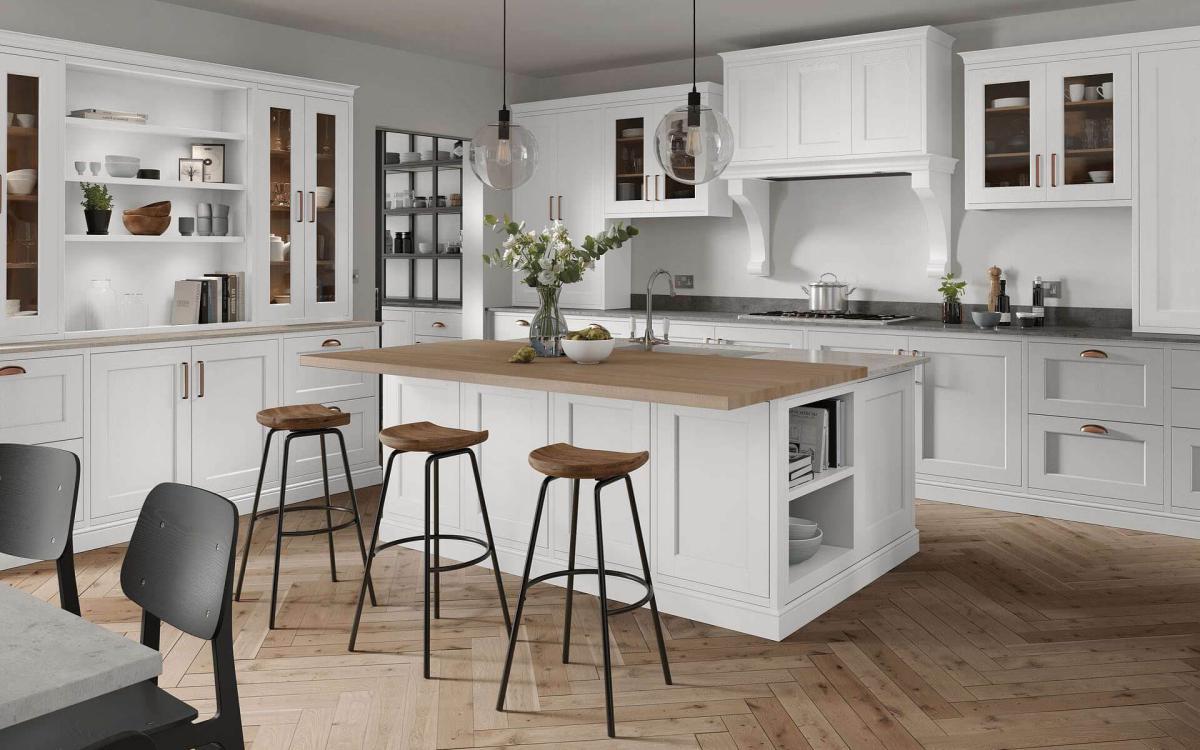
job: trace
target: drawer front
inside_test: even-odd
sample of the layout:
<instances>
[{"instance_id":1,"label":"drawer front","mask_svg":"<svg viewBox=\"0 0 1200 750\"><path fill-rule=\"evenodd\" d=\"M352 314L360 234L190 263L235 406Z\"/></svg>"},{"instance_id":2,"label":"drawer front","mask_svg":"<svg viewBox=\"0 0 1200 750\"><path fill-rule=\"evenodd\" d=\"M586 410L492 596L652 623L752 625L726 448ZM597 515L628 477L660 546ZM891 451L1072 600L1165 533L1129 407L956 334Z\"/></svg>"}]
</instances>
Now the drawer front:
<instances>
[{"instance_id":1,"label":"drawer front","mask_svg":"<svg viewBox=\"0 0 1200 750\"><path fill-rule=\"evenodd\" d=\"M414 324L413 329L416 336L435 336L451 338L461 338L462 332L462 314L458 312L424 311L416 311L414 315Z\"/></svg>"},{"instance_id":2,"label":"drawer front","mask_svg":"<svg viewBox=\"0 0 1200 750\"><path fill-rule=\"evenodd\" d=\"M1164 430L1162 426L1031 415L1029 419L1029 486L1033 488L1156 505L1164 504Z\"/></svg>"},{"instance_id":3,"label":"drawer front","mask_svg":"<svg viewBox=\"0 0 1200 750\"><path fill-rule=\"evenodd\" d=\"M447 342L461 340L455 337L424 335L415 335L413 342L414 344Z\"/></svg>"},{"instance_id":4,"label":"drawer front","mask_svg":"<svg viewBox=\"0 0 1200 750\"><path fill-rule=\"evenodd\" d=\"M389 309L384 308L382 312L381 347L390 347L410 345L413 343L413 314L411 310Z\"/></svg>"},{"instance_id":5,"label":"drawer front","mask_svg":"<svg viewBox=\"0 0 1200 750\"><path fill-rule=\"evenodd\" d=\"M1195 390L1176 388L1171 390L1172 407L1171 405L1172 425L1176 427L1200 428L1200 390Z\"/></svg>"},{"instance_id":6,"label":"drawer front","mask_svg":"<svg viewBox=\"0 0 1200 750\"><path fill-rule=\"evenodd\" d=\"M809 330L807 339L809 348L828 351L882 353L895 354L908 348L908 337L904 335L880 333L852 333L824 330Z\"/></svg>"},{"instance_id":7,"label":"drawer front","mask_svg":"<svg viewBox=\"0 0 1200 750\"><path fill-rule=\"evenodd\" d=\"M1200 389L1200 350L1174 349L1171 354L1171 385L1176 388Z\"/></svg>"},{"instance_id":8,"label":"drawer front","mask_svg":"<svg viewBox=\"0 0 1200 750\"><path fill-rule=\"evenodd\" d=\"M1158 349L1082 344L1052 344L1030 343L1029 348L1029 409L1030 413L1158 424L1164 424L1164 352Z\"/></svg>"},{"instance_id":9,"label":"drawer front","mask_svg":"<svg viewBox=\"0 0 1200 750\"><path fill-rule=\"evenodd\" d=\"M83 435L83 355L74 356L19 359L0 361L0 442L35 444L79 438Z\"/></svg>"},{"instance_id":10,"label":"drawer front","mask_svg":"<svg viewBox=\"0 0 1200 750\"><path fill-rule=\"evenodd\" d=\"M656 337L662 338L665 330L671 342L690 343L715 343L715 325L711 324L693 323L670 321L668 325L664 327L664 320L670 318L656 318L654 324Z\"/></svg>"},{"instance_id":11,"label":"drawer front","mask_svg":"<svg viewBox=\"0 0 1200 750\"><path fill-rule=\"evenodd\" d=\"M1172 468L1171 497L1172 507L1194 510L1200 510L1200 429L1173 428L1172 433Z\"/></svg>"},{"instance_id":12,"label":"drawer front","mask_svg":"<svg viewBox=\"0 0 1200 750\"><path fill-rule=\"evenodd\" d=\"M337 331L316 335L284 338L284 398L286 404L323 403L374 396L377 389L377 375L324 368L306 367L299 365L299 355L311 353L364 350L378 348L378 332L352 332Z\"/></svg>"},{"instance_id":13,"label":"drawer front","mask_svg":"<svg viewBox=\"0 0 1200 750\"><path fill-rule=\"evenodd\" d=\"M348 458L352 469L378 463L379 412L376 398L364 398L328 404L350 414L351 418L350 424L340 428L346 444ZM321 462L320 439L316 437L304 437L293 440L289 453L288 480L289 485L321 474ZM330 479L339 479L344 475L342 458L337 437L327 436L325 442ZM282 451L285 434L275 436L272 451Z\"/></svg>"},{"instance_id":14,"label":"drawer front","mask_svg":"<svg viewBox=\"0 0 1200 750\"><path fill-rule=\"evenodd\" d=\"M614 338L629 338L631 331L630 319L626 318L613 318L594 316L565 315L569 330L579 330L589 327L595 324L606 328Z\"/></svg>"},{"instance_id":15,"label":"drawer front","mask_svg":"<svg viewBox=\"0 0 1200 750\"><path fill-rule=\"evenodd\" d=\"M492 339L497 340L527 340L529 336L529 327L532 313L524 314L493 314Z\"/></svg>"},{"instance_id":16,"label":"drawer front","mask_svg":"<svg viewBox=\"0 0 1200 750\"><path fill-rule=\"evenodd\" d=\"M803 330L794 330L782 327L770 328L753 328L737 326L716 326L715 331L716 343L736 345L784 348L803 348L805 344L805 334Z\"/></svg>"}]
</instances>

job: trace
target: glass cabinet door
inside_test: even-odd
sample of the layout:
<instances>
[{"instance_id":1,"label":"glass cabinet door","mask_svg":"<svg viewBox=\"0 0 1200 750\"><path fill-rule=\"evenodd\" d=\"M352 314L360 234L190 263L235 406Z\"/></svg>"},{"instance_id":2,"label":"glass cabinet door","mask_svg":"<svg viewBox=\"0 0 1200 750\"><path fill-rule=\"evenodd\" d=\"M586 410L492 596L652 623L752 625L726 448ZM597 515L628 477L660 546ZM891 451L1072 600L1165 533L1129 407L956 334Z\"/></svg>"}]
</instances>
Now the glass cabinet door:
<instances>
[{"instance_id":1,"label":"glass cabinet door","mask_svg":"<svg viewBox=\"0 0 1200 750\"><path fill-rule=\"evenodd\" d=\"M338 317L349 312L349 225L351 218L340 206L349 204L349 105L343 102L328 101L309 97L307 101L306 164L306 199L304 227L308 257L306 263L308 317Z\"/></svg>"},{"instance_id":2,"label":"glass cabinet door","mask_svg":"<svg viewBox=\"0 0 1200 750\"><path fill-rule=\"evenodd\" d=\"M632 216L652 214L655 210L652 180L657 168L653 152L653 135L657 122L652 120L647 106L608 108L606 117L607 167L609 176L606 181L605 211L608 216Z\"/></svg>"},{"instance_id":3,"label":"glass cabinet door","mask_svg":"<svg viewBox=\"0 0 1200 750\"><path fill-rule=\"evenodd\" d=\"M1045 200L1045 190L1049 182L1049 166L1042 147L1045 141L1044 88L1045 68L1042 64L972 71L967 74L966 127L967 139L978 139L967 145L966 189L968 202L1031 202Z\"/></svg>"},{"instance_id":4,"label":"glass cabinet door","mask_svg":"<svg viewBox=\"0 0 1200 750\"><path fill-rule=\"evenodd\" d=\"M652 198L658 205L659 211L673 211L688 210L695 203L703 187L680 182L670 177L658 162L655 152L654 133L660 121L680 105L675 102L658 104L651 118L650 132L648 138L648 149L654 173L651 177ZM670 139L673 168L682 176L688 176L690 172L694 172L694 157L687 154L687 128L686 115L681 113L671 114Z\"/></svg>"},{"instance_id":5,"label":"glass cabinet door","mask_svg":"<svg viewBox=\"0 0 1200 750\"><path fill-rule=\"evenodd\" d=\"M55 127L62 110L46 101L55 89L46 80L61 73L51 62L16 56L0 55L0 103L6 116L5 143L0 170L0 222L4 227L3 253L5 264L2 286L4 307L0 315L0 332L30 333L54 330L54 295L57 255L54 251L56 232L49 218L55 198L54 194L42 195L43 179L50 173L53 154L62 150L61 135Z\"/></svg>"},{"instance_id":6,"label":"glass cabinet door","mask_svg":"<svg viewBox=\"0 0 1200 750\"><path fill-rule=\"evenodd\" d=\"M1047 107L1050 192L1049 200L1098 200L1130 198L1130 80L1131 62L1129 54L1047 64Z\"/></svg>"},{"instance_id":7,"label":"glass cabinet door","mask_svg":"<svg viewBox=\"0 0 1200 750\"><path fill-rule=\"evenodd\" d=\"M258 259L255 264L265 282L257 285L258 294L262 295L258 308L267 319L298 319L304 317L303 258L305 254L305 238L304 117L304 97L262 91L257 124L268 136L259 140L261 175L257 190L264 194L267 210L266 231L256 231L254 252Z\"/></svg>"}]
</instances>

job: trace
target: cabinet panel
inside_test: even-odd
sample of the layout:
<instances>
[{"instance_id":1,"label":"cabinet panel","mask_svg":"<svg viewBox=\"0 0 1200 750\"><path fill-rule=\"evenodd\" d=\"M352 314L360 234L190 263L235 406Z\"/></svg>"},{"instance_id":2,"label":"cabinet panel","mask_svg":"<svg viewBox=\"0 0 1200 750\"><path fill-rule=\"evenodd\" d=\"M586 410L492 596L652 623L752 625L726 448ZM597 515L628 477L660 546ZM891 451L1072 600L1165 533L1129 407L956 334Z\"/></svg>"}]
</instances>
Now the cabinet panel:
<instances>
[{"instance_id":1,"label":"cabinet panel","mask_svg":"<svg viewBox=\"0 0 1200 750\"><path fill-rule=\"evenodd\" d=\"M460 312L454 311L415 311L414 316L414 334L418 336L432 336L452 338L461 338L462 332L462 316Z\"/></svg>"},{"instance_id":2,"label":"cabinet panel","mask_svg":"<svg viewBox=\"0 0 1200 750\"><path fill-rule=\"evenodd\" d=\"M1171 431L1172 443L1172 462L1171 499L1172 507L1193 510L1200 510L1200 429L1188 429L1176 428Z\"/></svg>"},{"instance_id":3,"label":"cabinet panel","mask_svg":"<svg viewBox=\"0 0 1200 750\"><path fill-rule=\"evenodd\" d=\"M727 113L736 141L734 162L779 159L788 156L788 62L773 62L731 67L726 70Z\"/></svg>"},{"instance_id":4,"label":"cabinet panel","mask_svg":"<svg viewBox=\"0 0 1200 750\"><path fill-rule=\"evenodd\" d=\"M955 338L910 337L909 342L914 351L931 359L924 367L918 388L918 438L917 473L1014 485L1021 484L1021 343L1016 341L986 341Z\"/></svg>"},{"instance_id":5,"label":"cabinet panel","mask_svg":"<svg viewBox=\"0 0 1200 750\"><path fill-rule=\"evenodd\" d=\"M967 205L1039 202L1046 200L1050 170L1045 150L1045 79L1046 73L1044 64L1030 64L965 71L965 188Z\"/></svg>"},{"instance_id":6,"label":"cabinet panel","mask_svg":"<svg viewBox=\"0 0 1200 750\"><path fill-rule=\"evenodd\" d=\"M855 433L863 436L858 453L854 457L856 491L861 494L858 544L866 549L875 549L912 529L914 525L914 496L915 484L913 455L914 403L915 392L911 372L873 380L862 386L856 394L853 406Z\"/></svg>"},{"instance_id":7,"label":"cabinet panel","mask_svg":"<svg viewBox=\"0 0 1200 750\"><path fill-rule=\"evenodd\" d=\"M306 204L304 212L306 300L305 317L310 320L350 318L351 232L351 110L349 102L307 97L305 101L305 174Z\"/></svg>"},{"instance_id":8,"label":"cabinet panel","mask_svg":"<svg viewBox=\"0 0 1200 750\"><path fill-rule=\"evenodd\" d=\"M217 493L225 493L254 486L258 475L266 431L253 417L258 411L279 405L278 344L276 340L206 344L192 348L196 382L192 410L192 476L196 485ZM272 450L266 476L278 478L278 451Z\"/></svg>"},{"instance_id":9,"label":"cabinet panel","mask_svg":"<svg viewBox=\"0 0 1200 750\"><path fill-rule=\"evenodd\" d=\"M77 356L18 359L0 361L0 442L33 444L77 438L83 435L83 356Z\"/></svg>"},{"instance_id":10,"label":"cabinet panel","mask_svg":"<svg viewBox=\"0 0 1200 750\"><path fill-rule=\"evenodd\" d=\"M381 341L381 347L387 347L404 346L413 344L414 333L413 328L413 313L408 310L390 310L385 308L382 312Z\"/></svg>"},{"instance_id":11,"label":"cabinet panel","mask_svg":"<svg viewBox=\"0 0 1200 750\"><path fill-rule=\"evenodd\" d=\"M813 349L832 351L880 353L897 353L908 346L908 337L903 335L864 333L848 333L825 330L809 330L807 334L809 347Z\"/></svg>"},{"instance_id":12,"label":"cabinet panel","mask_svg":"<svg viewBox=\"0 0 1200 750\"><path fill-rule=\"evenodd\" d=\"M1180 389L1172 389L1171 396L1171 421L1174 426L1200 429L1200 390Z\"/></svg>"},{"instance_id":13,"label":"cabinet panel","mask_svg":"<svg viewBox=\"0 0 1200 750\"><path fill-rule=\"evenodd\" d=\"M320 403L373 396L376 389L377 375L331 369L300 366L299 359L300 354L341 351L353 351L378 348L378 334L374 332L357 332L332 331L310 336L297 336L285 338L283 343L284 371L284 398L286 404Z\"/></svg>"},{"instance_id":14,"label":"cabinet panel","mask_svg":"<svg viewBox=\"0 0 1200 750\"><path fill-rule=\"evenodd\" d=\"M655 334L661 338L665 332L670 341L681 343L715 343L715 324L693 323L671 320L668 316L655 320Z\"/></svg>"},{"instance_id":15,"label":"cabinet panel","mask_svg":"<svg viewBox=\"0 0 1200 750\"><path fill-rule=\"evenodd\" d=\"M383 427L426 421L449 427L457 427L460 423L460 405L459 386L456 382L383 375ZM409 525L421 525L424 519L424 467L428 454L406 453L398 457L393 467L385 508L387 516L400 516ZM459 526L460 473L470 470L463 461L470 459L451 459L442 462L440 469L440 519L448 526ZM383 449L384 466L390 457L390 449Z\"/></svg>"},{"instance_id":16,"label":"cabinet panel","mask_svg":"<svg viewBox=\"0 0 1200 750\"><path fill-rule=\"evenodd\" d=\"M340 428L346 443L348 458L352 468L376 464L378 457L379 410L377 401L374 397L327 403L349 414L351 418L350 424ZM288 480L289 485L297 481L319 477L321 472L319 438L299 438L293 442L289 458ZM344 474L340 448L336 437L326 437L326 450L330 476L335 480ZM277 444L282 455L282 441Z\"/></svg>"},{"instance_id":17,"label":"cabinet panel","mask_svg":"<svg viewBox=\"0 0 1200 750\"><path fill-rule=\"evenodd\" d=\"M1156 349L1085 344L1029 344L1029 411L1034 413L1161 424L1163 420L1164 382L1164 352Z\"/></svg>"},{"instance_id":18,"label":"cabinet panel","mask_svg":"<svg viewBox=\"0 0 1200 750\"><path fill-rule=\"evenodd\" d=\"M88 452L91 463L91 514L92 519L137 514L149 490L161 482L191 482L191 399L195 393L194 373L190 371L191 350L188 346L162 349L101 353L91 355L91 392Z\"/></svg>"},{"instance_id":19,"label":"cabinet panel","mask_svg":"<svg viewBox=\"0 0 1200 750\"><path fill-rule=\"evenodd\" d=\"M922 124L923 88L920 46L898 48L857 53L852 56L853 150L855 154L889 153L920 150L922 146Z\"/></svg>"},{"instance_id":20,"label":"cabinet panel","mask_svg":"<svg viewBox=\"0 0 1200 750\"><path fill-rule=\"evenodd\" d=\"M1171 354L1171 386L1175 388L1183 388L1200 389L1200 350L1172 349Z\"/></svg>"},{"instance_id":21,"label":"cabinet panel","mask_svg":"<svg viewBox=\"0 0 1200 750\"><path fill-rule=\"evenodd\" d=\"M1033 488L1159 505L1164 504L1164 429L1159 426L1114 422L1100 422L1069 418L1032 415L1028 418L1029 486Z\"/></svg>"},{"instance_id":22,"label":"cabinet panel","mask_svg":"<svg viewBox=\"0 0 1200 750\"><path fill-rule=\"evenodd\" d=\"M753 328L741 326L716 326L714 332L715 337L718 343L731 345L767 347L774 348L804 348L805 342L805 334L804 330L790 329L784 326L779 326L772 328Z\"/></svg>"},{"instance_id":23,"label":"cabinet panel","mask_svg":"<svg viewBox=\"0 0 1200 750\"><path fill-rule=\"evenodd\" d=\"M655 472L654 551L659 573L676 579L761 596L770 594L770 507L769 405L760 404L729 412L658 405L654 452L656 464L677 469Z\"/></svg>"},{"instance_id":24,"label":"cabinet panel","mask_svg":"<svg viewBox=\"0 0 1200 750\"><path fill-rule=\"evenodd\" d=\"M787 67L788 142L786 155L793 158L850 154L852 149L851 55L836 55L790 62Z\"/></svg>"},{"instance_id":25,"label":"cabinet panel","mask_svg":"<svg viewBox=\"0 0 1200 750\"><path fill-rule=\"evenodd\" d=\"M255 199L249 203L259 212L251 224L254 235L252 264L254 269L256 320L300 320L304 318L305 292L304 244L307 240L305 178L305 100L302 96L262 90L253 95L254 119L253 132L266 135L253 141L253 167Z\"/></svg>"},{"instance_id":26,"label":"cabinet panel","mask_svg":"<svg viewBox=\"0 0 1200 750\"><path fill-rule=\"evenodd\" d=\"M1128 200L1132 193L1131 155L1132 151L1131 113L1132 109L1131 55L1119 55L1049 63L1046 71L1047 141L1051 162L1049 200Z\"/></svg>"}]
</instances>

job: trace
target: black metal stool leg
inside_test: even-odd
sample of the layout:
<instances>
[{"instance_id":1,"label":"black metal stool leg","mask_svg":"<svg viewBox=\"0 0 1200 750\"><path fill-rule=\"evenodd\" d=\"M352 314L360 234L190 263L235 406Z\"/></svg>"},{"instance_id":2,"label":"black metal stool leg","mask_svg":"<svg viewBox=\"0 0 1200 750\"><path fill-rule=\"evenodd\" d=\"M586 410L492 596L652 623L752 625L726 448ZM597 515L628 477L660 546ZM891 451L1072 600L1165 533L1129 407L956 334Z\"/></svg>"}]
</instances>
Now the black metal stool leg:
<instances>
[{"instance_id":1,"label":"black metal stool leg","mask_svg":"<svg viewBox=\"0 0 1200 750\"><path fill-rule=\"evenodd\" d=\"M367 550L364 540L360 514L352 479L348 455L343 435L340 430L332 430L338 436L348 494L349 493L359 547L365 569L367 561ZM378 606L376 594L369 572L365 571L364 574L373 606ZM381 511L384 501L381 495L379 506Z\"/></svg>"},{"instance_id":2,"label":"black metal stool leg","mask_svg":"<svg viewBox=\"0 0 1200 750\"><path fill-rule=\"evenodd\" d=\"M502 673L496 707L498 711L503 711L507 688L518 638L520 621L526 597L533 560L535 552L541 516L549 484L553 481L553 477L547 477L542 483L535 512L529 546L523 573L520 592L511 630L504 668Z\"/></svg>"},{"instance_id":3,"label":"black metal stool leg","mask_svg":"<svg viewBox=\"0 0 1200 750\"><path fill-rule=\"evenodd\" d=\"M267 432L252 510L249 519L249 524L240 567L240 571L234 599L239 602L244 580L254 527L257 517L271 441L277 430L272 429Z\"/></svg>"},{"instance_id":4,"label":"black metal stool leg","mask_svg":"<svg viewBox=\"0 0 1200 750\"><path fill-rule=\"evenodd\" d=\"M334 542L331 502L325 434L321 432L319 436L320 444L320 454L325 502L325 514L327 521L327 534L329 550L331 576L332 582L337 582L337 575Z\"/></svg>"},{"instance_id":5,"label":"black metal stool leg","mask_svg":"<svg viewBox=\"0 0 1200 750\"><path fill-rule=\"evenodd\" d=\"M282 456L281 481L279 491L279 507L277 515L277 531L271 597L269 624L269 629L276 629L276 611L278 583L281 560L281 549L284 537L283 533L286 486L288 464L290 448L290 442L296 437L296 433L291 433L286 437Z\"/></svg>"},{"instance_id":6,"label":"black metal stool leg","mask_svg":"<svg viewBox=\"0 0 1200 750\"><path fill-rule=\"evenodd\" d=\"M434 606L433 615L434 619L440 619L440 572L436 569L441 566L440 553L440 460L435 456L433 460L433 553L434 566L433 577L433 590Z\"/></svg>"},{"instance_id":7,"label":"black metal stool leg","mask_svg":"<svg viewBox=\"0 0 1200 750\"><path fill-rule=\"evenodd\" d=\"M597 547L596 551L599 588L599 600L601 616L602 644L606 709L607 732L609 737L615 737L615 726L611 669L610 638L608 623L608 606L606 592L606 575L604 557L601 504L601 496L602 482L597 482L595 489L595 519Z\"/></svg>"},{"instance_id":8,"label":"black metal stool leg","mask_svg":"<svg viewBox=\"0 0 1200 750\"><path fill-rule=\"evenodd\" d=\"M393 451L387 461L383 483L369 550L364 567L364 574L359 594L355 615L352 626L348 650L354 651L363 608L368 591L368 586L372 565L375 558L379 537L384 504L390 481L393 464L401 452Z\"/></svg>"},{"instance_id":9,"label":"black metal stool leg","mask_svg":"<svg viewBox=\"0 0 1200 750\"><path fill-rule=\"evenodd\" d=\"M506 629L510 634L512 630L512 623L505 591L485 501L480 472L474 451L468 450L467 452L471 460L472 468L477 490L477 495L484 526L485 536L489 549Z\"/></svg>"},{"instance_id":10,"label":"black metal stool leg","mask_svg":"<svg viewBox=\"0 0 1200 750\"><path fill-rule=\"evenodd\" d=\"M669 667L667 654L653 587L648 559L631 479L628 474L624 478L630 505L631 513L646 586L650 594L648 602L651 610L664 679L667 685L673 684Z\"/></svg>"},{"instance_id":11,"label":"black metal stool leg","mask_svg":"<svg viewBox=\"0 0 1200 750\"><path fill-rule=\"evenodd\" d=\"M572 482L572 501L571 510L568 570L574 570L576 559L578 515L580 480L575 478ZM569 650L570 652L574 573L567 575L567 584L565 614L564 623L562 660L564 664L569 663Z\"/></svg>"},{"instance_id":12,"label":"black metal stool leg","mask_svg":"<svg viewBox=\"0 0 1200 750\"><path fill-rule=\"evenodd\" d=\"M430 478L431 468L436 462L432 455L425 462L425 473L424 496L425 501L423 569L424 573L424 627L423 636L424 652L423 673L425 678L429 679L431 675L430 664L430 648L431 644L430 629L430 603L431 567L430 563L431 489Z\"/></svg>"}]
</instances>

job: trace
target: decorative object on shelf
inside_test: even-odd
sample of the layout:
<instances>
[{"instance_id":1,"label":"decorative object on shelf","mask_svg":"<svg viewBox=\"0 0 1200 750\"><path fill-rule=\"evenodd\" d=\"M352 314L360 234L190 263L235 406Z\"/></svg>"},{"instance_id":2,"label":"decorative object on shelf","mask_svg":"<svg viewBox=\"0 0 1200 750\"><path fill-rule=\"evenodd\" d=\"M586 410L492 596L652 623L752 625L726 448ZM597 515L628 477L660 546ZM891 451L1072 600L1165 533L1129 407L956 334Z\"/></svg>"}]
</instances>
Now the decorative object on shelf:
<instances>
[{"instance_id":1,"label":"decorative object on shelf","mask_svg":"<svg viewBox=\"0 0 1200 750\"><path fill-rule=\"evenodd\" d=\"M203 237L212 236L213 232L213 220L211 216L198 216L196 219L196 235Z\"/></svg>"},{"instance_id":2,"label":"decorative object on shelf","mask_svg":"<svg viewBox=\"0 0 1200 750\"><path fill-rule=\"evenodd\" d=\"M317 208L328 208L333 202L334 191L332 187L317 186L315 189L315 200Z\"/></svg>"},{"instance_id":3,"label":"decorative object on shelf","mask_svg":"<svg viewBox=\"0 0 1200 750\"><path fill-rule=\"evenodd\" d=\"M159 180L161 175L160 170L156 169L139 169L136 174L137 179Z\"/></svg>"},{"instance_id":4,"label":"decorative object on shelf","mask_svg":"<svg viewBox=\"0 0 1200 750\"><path fill-rule=\"evenodd\" d=\"M940 279L941 283L937 291L943 295L942 310L942 322L946 324L962 324L962 308L961 297L967 284L964 280L955 279L953 273L948 273Z\"/></svg>"},{"instance_id":5,"label":"decorative object on shelf","mask_svg":"<svg viewBox=\"0 0 1200 750\"><path fill-rule=\"evenodd\" d=\"M178 161L178 180L182 182L204 182L203 177L204 163L202 159L186 158L180 158Z\"/></svg>"},{"instance_id":6,"label":"decorative object on shelf","mask_svg":"<svg viewBox=\"0 0 1200 750\"><path fill-rule=\"evenodd\" d=\"M87 326L89 330L104 330L116 327L116 295L108 278L102 279L92 279L89 284L86 299Z\"/></svg>"},{"instance_id":7,"label":"decorative object on shelf","mask_svg":"<svg viewBox=\"0 0 1200 750\"><path fill-rule=\"evenodd\" d=\"M181 236L192 236L195 231L196 225L194 217L179 217L178 222L178 228Z\"/></svg>"},{"instance_id":8,"label":"decorative object on shelf","mask_svg":"<svg viewBox=\"0 0 1200 750\"><path fill-rule=\"evenodd\" d=\"M483 125L474 135L470 149L470 163L472 170L485 185L500 190L510 190L527 182L535 170L538 158L538 145L531 131L511 121L511 113L507 105L507 0L502 0L502 105L496 122Z\"/></svg>"},{"instance_id":9,"label":"decorative object on shelf","mask_svg":"<svg viewBox=\"0 0 1200 750\"><path fill-rule=\"evenodd\" d=\"M561 340L568 332L565 319L559 309L559 295L563 285L580 281L585 271L594 267L596 261L611 250L620 247L639 232L636 227L625 227L619 222L599 234L585 236L580 246L574 245L563 222L556 221L538 233L526 231L524 222L518 223L506 218L502 221L490 213L484 217L485 223L498 233L507 235L501 248L483 256L484 263L510 269L523 275L523 283L536 289L539 297L539 307L530 324L530 343L541 357L563 356Z\"/></svg>"},{"instance_id":10,"label":"decorative object on shelf","mask_svg":"<svg viewBox=\"0 0 1200 750\"><path fill-rule=\"evenodd\" d=\"M90 108L71 111L69 116L73 118L124 122L145 125L148 121L148 114Z\"/></svg>"},{"instance_id":11,"label":"decorative object on shelf","mask_svg":"<svg viewBox=\"0 0 1200 750\"><path fill-rule=\"evenodd\" d=\"M608 330L599 325L593 325L583 330L569 332L561 341L564 354L578 364L599 364L610 356L615 346L615 341Z\"/></svg>"},{"instance_id":12,"label":"decorative object on shelf","mask_svg":"<svg viewBox=\"0 0 1200 750\"><path fill-rule=\"evenodd\" d=\"M201 175L201 181L220 183L225 181L224 167L225 159L225 144L192 144L191 149L191 158L202 161Z\"/></svg>"},{"instance_id":13,"label":"decorative object on shelf","mask_svg":"<svg viewBox=\"0 0 1200 750\"><path fill-rule=\"evenodd\" d=\"M170 216L172 205L170 201L162 201L149 204L141 207L125 210L122 215L123 224L131 235L161 236L170 225Z\"/></svg>"},{"instance_id":14,"label":"decorative object on shelf","mask_svg":"<svg viewBox=\"0 0 1200 750\"><path fill-rule=\"evenodd\" d=\"M449 207L462 207L462 195L459 193L452 193L449 197Z\"/></svg>"},{"instance_id":15,"label":"decorative object on shelf","mask_svg":"<svg viewBox=\"0 0 1200 750\"><path fill-rule=\"evenodd\" d=\"M669 177L684 184L695 185L706 183L718 177L728 165L734 153L734 137L731 126L720 112L701 103L701 96L696 87L696 0L692 0L692 44L693 90L688 94L687 105L670 110L658 124L655 134L655 152L659 163Z\"/></svg>"},{"instance_id":16,"label":"decorative object on shelf","mask_svg":"<svg viewBox=\"0 0 1200 750\"><path fill-rule=\"evenodd\" d=\"M14 124L18 127L23 128L31 128L35 127L37 119L35 114L24 114L18 113L13 115Z\"/></svg>"},{"instance_id":17,"label":"decorative object on shelf","mask_svg":"<svg viewBox=\"0 0 1200 750\"><path fill-rule=\"evenodd\" d=\"M117 327L126 329L144 327L148 325L148 312L144 296L140 291L136 292L128 292L121 294L117 300L116 309Z\"/></svg>"},{"instance_id":18,"label":"decorative object on shelf","mask_svg":"<svg viewBox=\"0 0 1200 750\"><path fill-rule=\"evenodd\" d=\"M140 158L136 157L119 155L105 155L105 168L109 175L116 178L132 178L136 176L140 166Z\"/></svg>"},{"instance_id":19,"label":"decorative object on shelf","mask_svg":"<svg viewBox=\"0 0 1200 750\"><path fill-rule=\"evenodd\" d=\"M11 171L6 174L9 193L15 195L29 195L33 194L37 183L38 175L36 169L20 169Z\"/></svg>"},{"instance_id":20,"label":"decorative object on shelf","mask_svg":"<svg viewBox=\"0 0 1200 750\"><path fill-rule=\"evenodd\" d=\"M282 237L272 234L270 237L270 258L272 262L280 263L288 261L288 252L290 248L290 242L286 242Z\"/></svg>"},{"instance_id":21,"label":"decorative object on shelf","mask_svg":"<svg viewBox=\"0 0 1200 750\"><path fill-rule=\"evenodd\" d=\"M87 163L91 176L98 176L101 168L101 163L96 161L91 161Z\"/></svg>"},{"instance_id":22,"label":"decorative object on shelf","mask_svg":"<svg viewBox=\"0 0 1200 750\"><path fill-rule=\"evenodd\" d=\"M85 220L87 227L87 235L107 235L114 201L106 186L93 183L80 183L83 196L81 204L84 209Z\"/></svg>"},{"instance_id":23,"label":"decorative object on shelf","mask_svg":"<svg viewBox=\"0 0 1200 750\"><path fill-rule=\"evenodd\" d=\"M990 311L974 311L971 313L973 321L978 328L985 330L995 330L999 324L1002 316L1000 312Z\"/></svg>"},{"instance_id":24,"label":"decorative object on shelf","mask_svg":"<svg viewBox=\"0 0 1200 750\"><path fill-rule=\"evenodd\" d=\"M993 266L986 269L989 276L988 311L998 312L998 300L1000 293L1000 277L1003 270L996 266Z\"/></svg>"},{"instance_id":25,"label":"decorative object on shelf","mask_svg":"<svg viewBox=\"0 0 1200 750\"><path fill-rule=\"evenodd\" d=\"M534 362L537 356L537 352L531 347L527 346L522 346L508 359L508 363L526 364Z\"/></svg>"},{"instance_id":26,"label":"decorative object on shelf","mask_svg":"<svg viewBox=\"0 0 1200 750\"><path fill-rule=\"evenodd\" d=\"M87 161L74 161L73 164L78 176L83 176L87 168Z\"/></svg>"},{"instance_id":27,"label":"decorative object on shelf","mask_svg":"<svg viewBox=\"0 0 1200 750\"><path fill-rule=\"evenodd\" d=\"M225 236L228 234L229 226L229 221L228 217L220 217L214 216L212 219L212 236Z\"/></svg>"},{"instance_id":28,"label":"decorative object on shelf","mask_svg":"<svg viewBox=\"0 0 1200 750\"><path fill-rule=\"evenodd\" d=\"M451 156L456 159L460 159L463 155L464 150L464 146L463 141L459 140L455 142L453 147L451 151Z\"/></svg>"}]
</instances>

